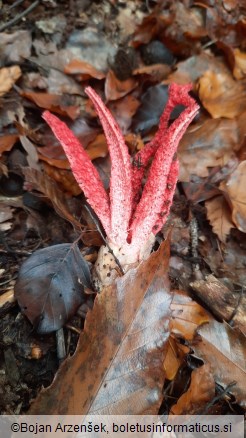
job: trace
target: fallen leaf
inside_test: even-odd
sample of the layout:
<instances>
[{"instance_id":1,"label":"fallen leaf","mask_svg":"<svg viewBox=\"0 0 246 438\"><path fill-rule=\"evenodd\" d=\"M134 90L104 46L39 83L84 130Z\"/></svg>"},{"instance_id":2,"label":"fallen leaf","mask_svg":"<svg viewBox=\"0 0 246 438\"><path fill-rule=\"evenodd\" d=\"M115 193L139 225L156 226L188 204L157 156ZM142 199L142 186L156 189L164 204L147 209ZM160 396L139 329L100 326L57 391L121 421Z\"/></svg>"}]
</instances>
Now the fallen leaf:
<instances>
[{"instance_id":1,"label":"fallen leaf","mask_svg":"<svg viewBox=\"0 0 246 438\"><path fill-rule=\"evenodd\" d=\"M0 137L0 156L5 152L9 152L17 141L19 137L18 135L14 134L9 134Z\"/></svg>"},{"instance_id":2,"label":"fallen leaf","mask_svg":"<svg viewBox=\"0 0 246 438\"><path fill-rule=\"evenodd\" d=\"M233 74L235 78L235 79L239 80L244 78L246 75L246 53L241 51L237 48L236 47L233 51L234 55L234 63Z\"/></svg>"},{"instance_id":3,"label":"fallen leaf","mask_svg":"<svg viewBox=\"0 0 246 438\"><path fill-rule=\"evenodd\" d=\"M163 366L165 373L166 378L169 380L174 380L175 377L180 367L184 361L185 358L190 351L190 348L182 344L172 335L169 338L168 343L168 347Z\"/></svg>"},{"instance_id":4,"label":"fallen leaf","mask_svg":"<svg viewBox=\"0 0 246 438\"><path fill-rule=\"evenodd\" d=\"M91 160L93 160L100 157L105 157L108 153L108 148L105 136L104 134L98 134L96 138L90 143L88 145L86 149L86 151L88 154Z\"/></svg>"},{"instance_id":5,"label":"fallen leaf","mask_svg":"<svg viewBox=\"0 0 246 438\"><path fill-rule=\"evenodd\" d=\"M246 194L245 190L246 178L246 161L242 161L238 166L237 169L232 172L227 181L221 183L220 187L226 194L232 207L232 219L234 223L241 232L246 232Z\"/></svg>"},{"instance_id":6,"label":"fallen leaf","mask_svg":"<svg viewBox=\"0 0 246 438\"><path fill-rule=\"evenodd\" d=\"M158 83L167 78L171 71L171 67L169 65L165 64L152 64L154 65L143 66L138 68L133 71L133 76L140 75L146 75L148 78L150 80Z\"/></svg>"},{"instance_id":7,"label":"fallen leaf","mask_svg":"<svg viewBox=\"0 0 246 438\"><path fill-rule=\"evenodd\" d=\"M116 100L121 98L132 91L133 89L137 87L138 83L137 79L133 78L134 77L121 81L117 79L113 71L109 70L106 77L105 84L105 96L107 100Z\"/></svg>"},{"instance_id":8,"label":"fallen leaf","mask_svg":"<svg viewBox=\"0 0 246 438\"><path fill-rule=\"evenodd\" d=\"M0 96L4 96L7 92L11 90L11 89L15 83L20 77L22 73L20 67L16 65L13 65L15 66L1 68L0 71Z\"/></svg>"},{"instance_id":9,"label":"fallen leaf","mask_svg":"<svg viewBox=\"0 0 246 438\"><path fill-rule=\"evenodd\" d=\"M20 63L24 62L25 58L29 58L31 53L32 41L31 33L27 30L17 30L19 31L8 33L0 33L1 49L1 56L6 62L15 63Z\"/></svg>"},{"instance_id":10,"label":"fallen leaf","mask_svg":"<svg viewBox=\"0 0 246 438\"><path fill-rule=\"evenodd\" d=\"M35 251L22 265L15 286L15 296L22 311L32 323L39 333L49 333L57 330L62 327L65 323L76 311L83 301L83 286L91 288L90 277L90 271L87 263L83 258L76 244L59 244Z\"/></svg>"},{"instance_id":11,"label":"fallen leaf","mask_svg":"<svg viewBox=\"0 0 246 438\"><path fill-rule=\"evenodd\" d=\"M122 278L118 278L115 283L98 294L95 300L93 310L87 314L84 331L81 335L75 355L63 363L52 385L47 389L42 391L31 406L29 414L40 414L44 413L49 415L57 413L70 414L122 414L156 414L162 401L162 391L164 380L163 361L169 335L169 326L171 295L169 291L168 269L169 253L169 244L166 240L156 252L152 253L148 260L141 263L137 268L129 270Z\"/></svg>"},{"instance_id":12,"label":"fallen leaf","mask_svg":"<svg viewBox=\"0 0 246 438\"><path fill-rule=\"evenodd\" d=\"M141 99L141 104L134 117L132 127L136 133L141 132L148 132L153 126L157 126L159 122L160 117L167 102L168 98L168 87L165 85L159 84L148 88L146 92L142 94Z\"/></svg>"},{"instance_id":13,"label":"fallen leaf","mask_svg":"<svg viewBox=\"0 0 246 438\"><path fill-rule=\"evenodd\" d=\"M225 247L222 243L219 247L215 246L211 239L207 239L203 242L204 243L200 242L199 249L201 255L210 268L212 272L214 272L216 276L220 277L224 277L230 279L234 283L238 285L243 288L246 281L246 273L245 269L246 263L246 238L245 234L240 232L237 230L234 230L234 234L238 231L239 234L238 239L232 238L228 239Z\"/></svg>"},{"instance_id":14,"label":"fallen leaf","mask_svg":"<svg viewBox=\"0 0 246 438\"><path fill-rule=\"evenodd\" d=\"M34 169L40 170L40 166L38 156L37 149L33 143L24 135L20 135L20 141L24 149L27 153L27 161L29 166Z\"/></svg>"},{"instance_id":15,"label":"fallen leaf","mask_svg":"<svg viewBox=\"0 0 246 438\"><path fill-rule=\"evenodd\" d=\"M13 210L10 206L6 205L1 205L1 201L0 203L1 207L0 216L0 224L4 222L13 218Z\"/></svg>"},{"instance_id":16,"label":"fallen leaf","mask_svg":"<svg viewBox=\"0 0 246 438\"><path fill-rule=\"evenodd\" d=\"M192 371L191 378L191 382L188 390L179 398L177 403L171 407L170 413L173 415L194 415L202 412L209 402L214 398L215 394L215 384L212 372L211 373L209 364L206 364Z\"/></svg>"},{"instance_id":17,"label":"fallen leaf","mask_svg":"<svg viewBox=\"0 0 246 438\"><path fill-rule=\"evenodd\" d=\"M190 57L183 61L177 63L175 70L168 78L168 83L175 82L179 84L185 84L188 82L195 82L212 67L212 69L215 73L228 72L228 70L223 62L222 62L216 57L203 51L199 55L195 55Z\"/></svg>"},{"instance_id":18,"label":"fallen leaf","mask_svg":"<svg viewBox=\"0 0 246 438\"><path fill-rule=\"evenodd\" d=\"M78 117L80 111L78 106L74 105L70 105L66 102L64 96L60 95L53 94L41 92L40 93L27 91L21 91L21 95L26 98L30 100L40 107L64 116L69 116L73 120Z\"/></svg>"},{"instance_id":19,"label":"fallen leaf","mask_svg":"<svg viewBox=\"0 0 246 438\"><path fill-rule=\"evenodd\" d=\"M179 179L182 181L189 181L191 174L206 178L208 175L208 168L219 166L224 167L227 162L235 157L235 151L238 147L239 135L237 127L237 123L235 120L217 119L206 119L194 125L190 126L180 142L178 153L180 161L180 172Z\"/></svg>"},{"instance_id":20,"label":"fallen leaf","mask_svg":"<svg viewBox=\"0 0 246 438\"><path fill-rule=\"evenodd\" d=\"M80 81L84 81L91 78L95 78L100 80L105 78L105 73L102 72L98 70L90 64L87 62L81 60L75 59L74 59L68 63L64 68L64 73L72 75L70 74L76 75Z\"/></svg>"},{"instance_id":21,"label":"fallen leaf","mask_svg":"<svg viewBox=\"0 0 246 438\"><path fill-rule=\"evenodd\" d=\"M220 323L212 319L210 322L202 327L198 331L201 342L195 341L192 347L195 353L195 355L203 360L205 364L209 364L215 380L219 384L225 387L235 381L237 383L230 388L230 392L234 395L237 401L242 407L246 407L246 345L244 336L231 328L227 323Z\"/></svg>"},{"instance_id":22,"label":"fallen leaf","mask_svg":"<svg viewBox=\"0 0 246 438\"><path fill-rule=\"evenodd\" d=\"M172 316L171 315L170 327L171 333L176 335L181 336L187 340L192 340L198 327L202 324L209 321L209 317L207 313L202 306L192 299L186 292L177 290L174 291L174 295L171 306Z\"/></svg>"},{"instance_id":23,"label":"fallen leaf","mask_svg":"<svg viewBox=\"0 0 246 438\"><path fill-rule=\"evenodd\" d=\"M126 95L128 96L125 96L121 99L115 102L115 101L109 103L108 107L117 121L123 133L123 134L127 132L132 122L132 118L136 112L140 104L139 100L135 98L135 97L131 95Z\"/></svg>"},{"instance_id":24,"label":"fallen leaf","mask_svg":"<svg viewBox=\"0 0 246 438\"><path fill-rule=\"evenodd\" d=\"M229 72L227 73L216 73L210 69L200 78L198 87L200 99L203 105L211 115L215 119L223 117L232 119L239 115L246 110L246 93L245 88L242 83L234 80Z\"/></svg>"},{"instance_id":25,"label":"fallen leaf","mask_svg":"<svg viewBox=\"0 0 246 438\"><path fill-rule=\"evenodd\" d=\"M36 190L40 192L46 196L52 203L56 211L59 215L67 220L79 231L81 231L82 224L72 215L68 206L66 198L63 193L59 188L55 181L54 181L47 175L38 171L38 170L26 167L22 169L26 180L25 187L27 191Z\"/></svg>"},{"instance_id":26,"label":"fallen leaf","mask_svg":"<svg viewBox=\"0 0 246 438\"><path fill-rule=\"evenodd\" d=\"M226 240L229 234L231 229L234 228L234 224L231 219L231 212L227 202L222 194L221 196L217 196L212 199L206 201L205 204L207 211L207 216L210 223L212 227L213 231L219 238L222 242L226 242Z\"/></svg>"}]
</instances>

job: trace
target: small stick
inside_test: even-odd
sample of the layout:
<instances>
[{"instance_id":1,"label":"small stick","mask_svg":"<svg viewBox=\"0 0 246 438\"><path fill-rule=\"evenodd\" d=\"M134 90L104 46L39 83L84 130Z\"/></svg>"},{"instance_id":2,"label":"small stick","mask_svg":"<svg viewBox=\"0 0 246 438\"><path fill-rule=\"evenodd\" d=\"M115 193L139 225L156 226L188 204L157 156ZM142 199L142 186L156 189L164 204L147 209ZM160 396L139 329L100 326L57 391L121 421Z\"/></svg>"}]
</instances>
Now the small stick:
<instances>
[{"instance_id":1,"label":"small stick","mask_svg":"<svg viewBox=\"0 0 246 438\"><path fill-rule=\"evenodd\" d=\"M65 342L64 337L64 333L63 328L60 328L60 329L56 331L56 335L57 351L57 356L60 363L63 361L66 356Z\"/></svg>"},{"instance_id":2,"label":"small stick","mask_svg":"<svg viewBox=\"0 0 246 438\"><path fill-rule=\"evenodd\" d=\"M1 295L0 296L0 312L1 314L1 310L5 310L6 309L15 303L14 291L13 289L9 289L9 290Z\"/></svg>"},{"instance_id":3,"label":"small stick","mask_svg":"<svg viewBox=\"0 0 246 438\"><path fill-rule=\"evenodd\" d=\"M37 0L29 6L26 10L17 15L12 19L6 23L5 23L1 26L0 27L0 32L1 32L5 30L15 24L24 17L26 16L39 4L40 0Z\"/></svg>"}]
</instances>

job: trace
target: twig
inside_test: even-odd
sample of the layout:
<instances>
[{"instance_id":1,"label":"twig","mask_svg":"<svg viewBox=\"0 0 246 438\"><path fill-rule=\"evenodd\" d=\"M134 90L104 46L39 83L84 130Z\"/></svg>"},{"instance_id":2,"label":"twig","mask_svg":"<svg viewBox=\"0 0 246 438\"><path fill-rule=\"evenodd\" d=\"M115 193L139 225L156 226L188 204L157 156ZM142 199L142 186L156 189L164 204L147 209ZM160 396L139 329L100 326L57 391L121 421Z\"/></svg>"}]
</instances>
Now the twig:
<instances>
[{"instance_id":1,"label":"twig","mask_svg":"<svg viewBox=\"0 0 246 438\"><path fill-rule=\"evenodd\" d=\"M0 309L4 307L9 304L10 305L14 303L15 302L14 291L13 289L9 289L9 290L0 296Z\"/></svg>"},{"instance_id":2,"label":"twig","mask_svg":"<svg viewBox=\"0 0 246 438\"><path fill-rule=\"evenodd\" d=\"M16 0L10 7L9 5L9 10L13 9L14 8L22 3L23 3L24 0Z\"/></svg>"},{"instance_id":3,"label":"twig","mask_svg":"<svg viewBox=\"0 0 246 438\"><path fill-rule=\"evenodd\" d=\"M6 23L5 23L1 26L0 27L0 32L4 31L5 30L15 24L24 17L26 16L39 4L40 0L37 0L33 3L25 10Z\"/></svg>"},{"instance_id":4,"label":"twig","mask_svg":"<svg viewBox=\"0 0 246 438\"><path fill-rule=\"evenodd\" d=\"M56 336L57 352L57 356L60 363L63 361L66 356L66 350L65 346L64 333L63 328L60 328L60 329L56 331Z\"/></svg>"}]
</instances>

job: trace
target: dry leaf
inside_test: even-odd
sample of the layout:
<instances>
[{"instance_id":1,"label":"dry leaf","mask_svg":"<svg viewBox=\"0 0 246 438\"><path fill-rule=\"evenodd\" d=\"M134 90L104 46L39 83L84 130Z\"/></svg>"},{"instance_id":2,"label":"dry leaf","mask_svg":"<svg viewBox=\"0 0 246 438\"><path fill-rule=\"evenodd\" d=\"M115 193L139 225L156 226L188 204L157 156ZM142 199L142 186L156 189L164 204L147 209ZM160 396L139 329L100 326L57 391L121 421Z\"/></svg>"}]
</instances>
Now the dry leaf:
<instances>
[{"instance_id":1,"label":"dry leaf","mask_svg":"<svg viewBox=\"0 0 246 438\"><path fill-rule=\"evenodd\" d=\"M108 153L108 148L105 136L103 133L97 135L96 139L89 143L86 149L86 151L88 154L91 160L93 160L100 157L105 157Z\"/></svg>"},{"instance_id":2,"label":"dry leaf","mask_svg":"<svg viewBox=\"0 0 246 438\"><path fill-rule=\"evenodd\" d=\"M241 50L237 48L233 50L234 56L234 64L233 73L234 77L238 80L243 79L246 75L246 53L239 51Z\"/></svg>"},{"instance_id":3,"label":"dry leaf","mask_svg":"<svg viewBox=\"0 0 246 438\"><path fill-rule=\"evenodd\" d=\"M18 135L14 134L8 134L10 135L5 135L0 137L0 155L1 157L2 153L10 151L14 145L17 141L19 137Z\"/></svg>"},{"instance_id":4,"label":"dry leaf","mask_svg":"<svg viewBox=\"0 0 246 438\"><path fill-rule=\"evenodd\" d=\"M232 172L227 182L222 182L220 187L227 195L229 199L230 203L232 207L232 219L235 224L240 231L246 232L246 193L245 189L246 185L246 161L242 161L238 166L236 170Z\"/></svg>"},{"instance_id":5,"label":"dry leaf","mask_svg":"<svg viewBox=\"0 0 246 438\"><path fill-rule=\"evenodd\" d=\"M87 314L84 331L81 335L75 355L63 363L53 383L49 388L42 391L30 408L29 414L98 414L122 414L156 414L162 401L162 391L164 380L163 361L169 335L169 326L171 295L169 289L168 271L169 253L169 242L165 241L158 250L136 268L128 271L122 278L118 278L112 286L105 288L95 299L93 310Z\"/></svg>"},{"instance_id":6,"label":"dry leaf","mask_svg":"<svg viewBox=\"0 0 246 438\"><path fill-rule=\"evenodd\" d=\"M40 107L64 116L69 116L73 120L77 118L79 114L80 110L78 106L74 105L70 105L66 102L64 97L62 95L58 95L49 93L41 93L25 91L22 91L21 94L24 97L30 100Z\"/></svg>"},{"instance_id":7,"label":"dry leaf","mask_svg":"<svg viewBox=\"0 0 246 438\"><path fill-rule=\"evenodd\" d=\"M195 342L192 347L196 355L203 360L205 364L210 364L213 375L216 382L225 387L234 381L237 383L229 391L235 396L238 403L245 407L246 407L246 344L244 335L241 334L233 330L227 323L219 323L213 319L210 322L202 327L198 330L201 340L200 342Z\"/></svg>"},{"instance_id":8,"label":"dry leaf","mask_svg":"<svg viewBox=\"0 0 246 438\"><path fill-rule=\"evenodd\" d=\"M206 201L205 204L207 211L207 216L210 223L212 227L213 231L219 238L222 242L226 242L227 237L229 234L231 229L235 227L231 219L231 212L229 207L223 195L214 197L214 198Z\"/></svg>"},{"instance_id":9,"label":"dry leaf","mask_svg":"<svg viewBox=\"0 0 246 438\"><path fill-rule=\"evenodd\" d=\"M210 370L210 366L206 364L192 371L191 378L191 382L188 390L179 398L177 403L171 409L171 415L194 415L200 413L208 403L214 398L215 394L215 384L212 373Z\"/></svg>"},{"instance_id":10,"label":"dry leaf","mask_svg":"<svg viewBox=\"0 0 246 438\"><path fill-rule=\"evenodd\" d=\"M55 181L54 181L46 174L42 173L35 169L27 168L22 168L24 173L26 182L25 185L28 190L36 190L44 194L52 203L57 213L62 217L69 221L77 230L81 231L82 226L79 221L75 218L69 210L68 204L66 199L63 193L59 188Z\"/></svg>"},{"instance_id":11,"label":"dry leaf","mask_svg":"<svg viewBox=\"0 0 246 438\"><path fill-rule=\"evenodd\" d=\"M206 311L185 292L176 290L174 291L174 295L171 306L172 315L170 325L171 333L176 335L181 336L187 340L192 340L197 329L199 325L203 324L209 321L209 317Z\"/></svg>"},{"instance_id":12,"label":"dry leaf","mask_svg":"<svg viewBox=\"0 0 246 438\"><path fill-rule=\"evenodd\" d=\"M179 179L182 181L189 181L191 174L203 177L208 176L208 168L212 167L221 166L223 167L230 159L235 157L234 149L237 149L239 141L239 136L236 120L216 119L206 119L199 123L191 126L187 131L181 140L179 148L180 168L180 172Z\"/></svg>"},{"instance_id":13,"label":"dry leaf","mask_svg":"<svg viewBox=\"0 0 246 438\"><path fill-rule=\"evenodd\" d=\"M190 348L180 343L176 338L171 335L169 338L168 343L168 347L165 359L163 365L163 369L164 367L166 377L169 381L174 379L176 375L178 370L184 361L184 359L190 351Z\"/></svg>"},{"instance_id":14,"label":"dry leaf","mask_svg":"<svg viewBox=\"0 0 246 438\"><path fill-rule=\"evenodd\" d=\"M12 87L15 83L20 77L22 73L20 67L17 65L13 65L15 66L1 68L0 71L0 96L2 96L12 89Z\"/></svg>"},{"instance_id":15,"label":"dry leaf","mask_svg":"<svg viewBox=\"0 0 246 438\"><path fill-rule=\"evenodd\" d=\"M105 84L105 95L107 100L115 100L119 99L123 97L137 87L138 83L136 79L134 78L133 77L123 81L121 81L117 79L113 71L109 70L106 77Z\"/></svg>"},{"instance_id":16,"label":"dry leaf","mask_svg":"<svg viewBox=\"0 0 246 438\"><path fill-rule=\"evenodd\" d=\"M67 74L71 74L76 75L78 76L79 80L83 81L92 78L101 79L105 78L105 73L102 72L98 70L90 64L87 62L81 60L75 59L74 59L68 63L64 68L64 72Z\"/></svg>"},{"instance_id":17,"label":"dry leaf","mask_svg":"<svg viewBox=\"0 0 246 438\"><path fill-rule=\"evenodd\" d=\"M199 96L203 105L212 116L214 118L225 117L231 119L239 115L246 110L246 95L245 86L239 82L236 82L229 73L216 73L213 71L209 70L199 79Z\"/></svg>"},{"instance_id":18,"label":"dry leaf","mask_svg":"<svg viewBox=\"0 0 246 438\"><path fill-rule=\"evenodd\" d=\"M178 337L182 337L189 341L192 340L199 325L209 321L209 317L206 311L185 292L183 291L175 290L171 306L171 315L170 328L172 336L169 339L167 353L163 365L166 375L169 380L173 380L179 368L183 362L185 357L190 351L189 347L181 344Z\"/></svg>"}]
</instances>

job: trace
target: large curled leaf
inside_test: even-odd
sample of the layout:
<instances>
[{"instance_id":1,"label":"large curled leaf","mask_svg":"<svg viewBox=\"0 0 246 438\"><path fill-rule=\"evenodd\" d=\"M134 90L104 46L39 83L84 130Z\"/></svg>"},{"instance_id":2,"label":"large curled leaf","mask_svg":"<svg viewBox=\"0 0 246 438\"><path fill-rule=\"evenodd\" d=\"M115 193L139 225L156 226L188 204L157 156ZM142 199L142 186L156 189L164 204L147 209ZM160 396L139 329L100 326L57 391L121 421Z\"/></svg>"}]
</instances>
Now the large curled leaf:
<instances>
[{"instance_id":1,"label":"large curled leaf","mask_svg":"<svg viewBox=\"0 0 246 438\"><path fill-rule=\"evenodd\" d=\"M62 327L67 320L72 316L83 301L83 285L90 287L90 272L87 263L83 258L76 244L60 244L42 249L35 252L22 265L15 287L15 296L22 310L35 327L39 333L47 333L57 330Z\"/></svg>"},{"instance_id":2,"label":"large curled leaf","mask_svg":"<svg viewBox=\"0 0 246 438\"><path fill-rule=\"evenodd\" d=\"M85 323L84 332L81 334L77 350L73 357L67 359L62 365L52 385L41 393L31 407L29 414L84 414L122 414L157 414L158 410L163 398L162 391L164 380L163 362L169 336L169 329L171 294L169 290L168 270L169 256L169 242L164 242L158 251L153 254L137 268L129 270L123 277L117 279L113 285L103 289L102 293L97 295L94 304L93 310L88 313Z\"/></svg>"}]
</instances>

